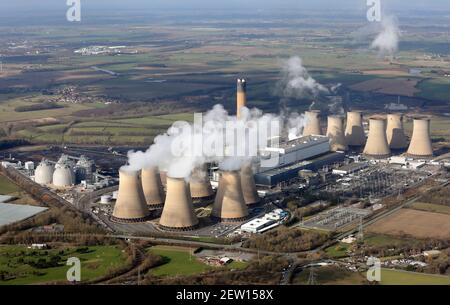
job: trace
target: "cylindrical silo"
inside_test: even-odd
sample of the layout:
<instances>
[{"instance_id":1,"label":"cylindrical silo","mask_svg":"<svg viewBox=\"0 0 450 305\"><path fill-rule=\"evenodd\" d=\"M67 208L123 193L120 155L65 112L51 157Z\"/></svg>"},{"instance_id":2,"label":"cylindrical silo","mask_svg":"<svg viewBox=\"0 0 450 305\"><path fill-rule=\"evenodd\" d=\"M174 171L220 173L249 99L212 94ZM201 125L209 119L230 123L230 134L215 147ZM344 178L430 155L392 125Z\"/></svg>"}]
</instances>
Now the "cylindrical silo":
<instances>
[{"instance_id":1,"label":"cylindrical silo","mask_svg":"<svg viewBox=\"0 0 450 305\"><path fill-rule=\"evenodd\" d=\"M310 111L306 111L305 114L305 126L303 132L303 136L316 135L322 135L322 133L320 123L320 111L318 110L314 110Z\"/></svg>"},{"instance_id":2,"label":"cylindrical silo","mask_svg":"<svg viewBox=\"0 0 450 305\"><path fill-rule=\"evenodd\" d=\"M53 180L52 184L57 187L68 187L73 185L73 180L74 182L72 168L68 165L60 165L60 166L56 168L53 174Z\"/></svg>"},{"instance_id":3,"label":"cylindrical silo","mask_svg":"<svg viewBox=\"0 0 450 305\"><path fill-rule=\"evenodd\" d=\"M244 79L237 79L237 99L236 103L237 103L236 107L237 107L236 111L237 115L237 118L240 118L241 110L242 107L246 106L247 99L246 96L246 80Z\"/></svg>"},{"instance_id":4,"label":"cylindrical silo","mask_svg":"<svg viewBox=\"0 0 450 305\"><path fill-rule=\"evenodd\" d=\"M348 146L357 147L364 146L366 142L366 138L363 125L363 117L362 112L356 111L352 111L347 113L347 120L345 132L346 141Z\"/></svg>"},{"instance_id":5,"label":"cylindrical silo","mask_svg":"<svg viewBox=\"0 0 450 305\"><path fill-rule=\"evenodd\" d=\"M245 164L242 168L240 173L242 189L245 202L248 205L252 205L256 204L260 202L260 199L257 191L252 168L251 164Z\"/></svg>"},{"instance_id":6,"label":"cylindrical silo","mask_svg":"<svg viewBox=\"0 0 450 305\"><path fill-rule=\"evenodd\" d=\"M382 118L371 118L369 122L369 133L366 145L363 153L369 157L378 158L385 158L389 157L391 152L388 143L386 133L386 120Z\"/></svg>"},{"instance_id":7,"label":"cylindrical silo","mask_svg":"<svg viewBox=\"0 0 450 305\"><path fill-rule=\"evenodd\" d=\"M195 229L199 222L195 214L188 183L182 178L175 178L167 177L167 189L166 198L162 214L159 223L162 228L167 230L182 231L186 231Z\"/></svg>"},{"instance_id":8,"label":"cylindrical silo","mask_svg":"<svg viewBox=\"0 0 450 305\"><path fill-rule=\"evenodd\" d=\"M407 154L412 157L429 157L433 156L433 151L430 133L430 118L415 118L413 124L413 132L410 144L408 149Z\"/></svg>"},{"instance_id":9,"label":"cylindrical silo","mask_svg":"<svg viewBox=\"0 0 450 305\"><path fill-rule=\"evenodd\" d=\"M111 219L118 222L124 222L128 223L137 222L144 222L151 216L146 202L142 187L141 175L140 171L133 171L119 170L119 188L117 198Z\"/></svg>"},{"instance_id":10,"label":"cylindrical silo","mask_svg":"<svg viewBox=\"0 0 450 305\"><path fill-rule=\"evenodd\" d=\"M329 137L330 141L330 146L332 151L345 151L348 149L345 138L344 131L343 122L343 118L339 116L328 116L328 121L327 136Z\"/></svg>"},{"instance_id":11,"label":"cylindrical silo","mask_svg":"<svg viewBox=\"0 0 450 305\"><path fill-rule=\"evenodd\" d=\"M141 173L142 177L142 186L144 195L146 200L146 204L148 205L150 209L155 209L162 208L164 203L164 197L165 197L159 172L158 172L157 168L154 167L150 168L144 168Z\"/></svg>"},{"instance_id":12,"label":"cylindrical silo","mask_svg":"<svg viewBox=\"0 0 450 305\"><path fill-rule=\"evenodd\" d=\"M207 173L207 169L206 165L193 169L189 182L191 195L194 202L202 201L202 202L210 200L214 198L214 193Z\"/></svg>"},{"instance_id":13,"label":"cylindrical silo","mask_svg":"<svg viewBox=\"0 0 450 305\"><path fill-rule=\"evenodd\" d=\"M222 171L220 176L218 189L212 211L211 216L225 222L237 222L245 220L248 215L248 210L246 206L241 184L240 171Z\"/></svg>"},{"instance_id":14,"label":"cylindrical silo","mask_svg":"<svg viewBox=\"0 0 450 305\"><path fill-rule=\"evenodd\" d=\"M387 114L387 129L386 131L388 143L391 149L397 150L406 149L408 146L408 141L404 133L403 124L403 116L400 114Z\"/></svg>"},{"instance_id":15,"label":"cylindrical silo","mask_svg":"<svg viewBox=\"0 0 450 305\"><path fill-rule=\"evenodd\" d=\"M35 182L42 185L49 184L51 184L53 180L53 176L54 168L52 164L46 160L45 159L41 161L41 162L37 167L35 171Z\"/></svg>"}]
</instances>

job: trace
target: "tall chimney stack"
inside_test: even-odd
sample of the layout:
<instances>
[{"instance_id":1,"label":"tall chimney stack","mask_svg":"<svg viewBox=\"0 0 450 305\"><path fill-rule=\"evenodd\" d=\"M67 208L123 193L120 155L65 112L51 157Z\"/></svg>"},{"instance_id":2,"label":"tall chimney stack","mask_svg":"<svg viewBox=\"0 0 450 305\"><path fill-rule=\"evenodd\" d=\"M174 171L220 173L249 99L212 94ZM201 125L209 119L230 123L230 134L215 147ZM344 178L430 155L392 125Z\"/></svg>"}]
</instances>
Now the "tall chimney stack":
<instances>
[{"instance_id":1,"label":"tall chimney stack","mask_svg":"<svg viewBox=\"0 0 450 305\"><path fill-rule=\"evenodd\" d=\"M248 215L248 211L243 194L241 183L240 172L238 171L222 171L220 176L218 189L212 211L211 216L225 222L237 222L245 220Z\"/></svg>"},{"instance_id":2,"label":"tall chimney stack","mask_svg":"<svg viewBox=\"0 0 450 305\"><path fill-rule=\"evenodd\" d=\"M244 79L237 79L237 107L236 111L237 117L239 120L241 113L241 111L242 107L246 106L247 102L246 91L246 80Z\"/></svg>"},{"instance_id":3,"label":"tall chimney stack","mask_svg":"<svg viewBox=\"0 0 450 305\"><path fill-rule=\"evenodd\" d=\"M167 191L166 198L162 214L159 223L161 228L174 231L187 231L195 229L199 222L195 214L191 197L189 186L183 178L175 178L167 177Z\"/></svg>"},{"instance_id":4,"label":"tall chimney stack","mask_svg":"<svg viewBox=\"0 0 450 305\"><path fill-rule=\"evenodd\" d=\"M375 117L370 119L369 124L369 133L367 142L365 147L363 153L369 157L378 158L385 158L389 157L391 152L388 143L386 133L386 120L382 118Z\"/></svg>"},{"instance_id":5,"label":"tall chimney stack","mask_svg":"<svg viewBox=\"0 0 450 305\"><path fill-rule=\"evenodd\" d=\"M214 193L207 173L207 169L206 164L204 166L198 167L194 169L190 178L190 190L193 202L210 200L214 197Z\"/></svg>"},{"instance_id":6,"label":"tall chimney stack","mask_svg":"<svg viewBox=\"0 0 450 305\"><path fill-rule=\"evenodd\" d=\"M159 209L163 207L164 201L164 197L165 197L159 171L154 167L142 169L141 173L142 177L142 186L147 205L151 209Z\"/></svg>"},{"instance_id":7,"label":"tall chimney stack","mask_svg":"<svg viewBox=\"0 0 450 305\"><path fill-rule=\"evenodd\" d=\"M322 133L320 125L320 111L318 110L314 110L310 111L306 111L305 114L305 127L303 131L303 136L316 135L322 135Z\"/></svg>"},{"instance_id":8,"label":"tall chimney stack","mask_svg":"<svg viewBox=\"0 0 450 305\"><path fill-rule=\"evenodd\" d=\"M330 139L330 146L332 151L345 151L349 148L348 147L345 140L343 122L343 118L339 116L328 116L328 122L327 135Z\"/></svg>"},{"instance_id":9,"label":"tall chimney stack","mask_svg":"<svg viewBox=\"0 0 450 305\"><path fill-rule=\"evenodd\" d=\"M240 173L241 179L241 184L244 198L246 205L253 205L259 203L260 201L259 195L258 195L255 183L254 176L251 163L243 165L243 166Z\"/></svg>"},{"instance_id":10,"label":"tall chimney stack","mask_svg":"<svg viewBox=\"0 0 450 305\"><path fill-rule=\"evenodd\" d=\"M142 187L141 176L139 171L131 171L119 170L119 186L118 195L111 218L114 221L127 223L142 222L146 221L149 217L150 213L146 203Z\"/></svg>"},{"instance_id":11,"label":"tall chimney stack","mask_svg":"<svg viewBox=\"0 0 450 305\"><path fill-rule=\"evenodd\" d=\"M413 132L410 144L408 149L407 154L412 157L433 157L433 151L430 133L430 118L419 117L414 119L413 128Z\"/></svg>"},{"instance_id":12,"label":"tall chimney stack","mask_svg":"<svg viewBox=\"0 0 450 305\"><path fill-rule=\"evenodd\" d=\"M400 114L388 114L387 117L387 131L386 129L388 143L391 149L396 150L406 149L408 146L408 141L404 133L403 124L403 116Z\"/></svg>"},{"instance_id":13,"label":"tall chimney stack","mask_svg":"<svg viewBox=\"0 0 450 305\"><path fill-rule=\"evenodd\" d=\"M345 133L346 140L348 145L354 147L360 147L365 145L366 139L363 125L362 112L356 111L352 111L347 113L347 122L346 126Z\"/></svg>"}]
</instances>

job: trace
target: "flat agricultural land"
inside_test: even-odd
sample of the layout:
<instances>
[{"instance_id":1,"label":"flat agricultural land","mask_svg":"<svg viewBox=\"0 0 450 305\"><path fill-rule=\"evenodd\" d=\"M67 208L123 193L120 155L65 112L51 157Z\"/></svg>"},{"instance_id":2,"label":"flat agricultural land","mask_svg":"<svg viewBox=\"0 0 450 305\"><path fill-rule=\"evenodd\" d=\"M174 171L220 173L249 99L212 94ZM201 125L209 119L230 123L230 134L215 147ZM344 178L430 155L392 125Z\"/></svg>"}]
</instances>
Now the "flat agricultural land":
<instances>
[{"instance_id":1,"label":"flat agricultural land","mask_svg":"<svg viewBox=\"0 0 450 305\"><path fill-rule=\"evenodd\" d=\"M363 285L366 281L365 277L362 273L354 272L334 266L325 266L314 269L316 282L320 285ZM310 273L310 269L308 268L299 273L295 274L293 280L293 285L307 285L309 279Z\"/></svg>"},{"instance_id":2,"label":"flat agricultural land","mask_svg":"<svg viewBox=\"0 0 450 305\"><path fill-rule=\"evenodd\" d=\"M10 194L19 191L19 187L17 186L4 176L2 175L0 175L0 194Z\"/></svg>"},{"instance_id":3,"label":"flat agricultural land","mask_svg":"<svg viewBox=\"0 0 450 305\"><path fill-rule=\"evenodd\" d=\"M381 284L384 285L450 285L450 277L448 276L435 275L431 274L426 274L413 272L409 272L401 270L395 270L382 268L381 273Z\"/></svg>"},{"instance_id":4,"label":"flat agricultural land","mask_svg":"<svg viewBox=\"0 0 450 305\"><path fill-rule=\"evenodd\" d=\"M420 202L415 202L409 207L417 210L426 211L437 213L449 214L450 216L450 206L436 204Z\"/></svg>"},{"instance_id":5,"label":"flat agricultural land","mask_svg":"<svg viewBox=\"0 0 450 305\"><path fill-rule=\"evenodd\" d=\"M429 238L446 239L450 237L450 215L410 209L401 209L401 210L380 220L368 227L367 231L372 233L394 235L409 235L416 238Z\"/></svg>"},{"instance_id":6,"label":"flat agricultural land","mask_svg":"<svg viewBox=\"0 0 450 305\"><path fill-rule=\"evenodd\" d=\"M220 268L218 267L210 266L199 261L193 253L194 248L170 246L153 246L149 251L154 254L161 256L164 260L165 264L152 269L149 271L152 275L159 276L166 276L189 275L201 273L210 270ZM242 269L246 267L248 263L234 261L226 266L226 268L233 269Z\"/></svg>"},{"instance_id":7,"label":"flat agricultural land","mask_svg":"<svg viewBox=\"0 0 450 305\"><path fill-rule=\"evenodd\" d=\"M366 81L352 85L350 88L357 91L370 92L374 92L386 94L399 95L412 97L421 91L415 87L418 83L418 80L412 79L401 79L379 78Z\"/></svg>"},{"instance_id":8,"label":"flat agricultural land","mask_svg":"<svg viewBox=\"0 0 450 305\"><path fill-rule=\"evenodd\" d=\"M81 281L91 280L105 275L110 271L124 266L126 259L121 249L115 246L98 246L78 248L70 247L64 247L56 249L46 250L37 250L29 249L24 246L0 246L0 285L21 285L50 283L58 281L66 281L66 274L70 267L65 264L69 257L78 257L81 262Z\"/></svg>"}]
</instances>

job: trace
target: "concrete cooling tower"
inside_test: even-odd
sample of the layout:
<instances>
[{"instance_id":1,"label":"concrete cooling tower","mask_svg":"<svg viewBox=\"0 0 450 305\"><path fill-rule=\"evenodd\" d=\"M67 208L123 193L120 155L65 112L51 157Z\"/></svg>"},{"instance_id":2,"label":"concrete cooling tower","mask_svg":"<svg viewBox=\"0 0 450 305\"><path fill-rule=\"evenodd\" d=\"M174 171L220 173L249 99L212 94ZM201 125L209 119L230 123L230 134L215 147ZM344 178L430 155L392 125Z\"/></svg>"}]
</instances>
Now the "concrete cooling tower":
<instances>
[{"instance_id":1,"label":"concrete cooling tower","mask_svg":"<svg viewBox=\"0 0 450 305\"><path fill-rule=\"evenodd\" d=\"M223 171L220 176L218 189L211 215L213 217L225 222L237 222L245 220L248 215L248 211L242 190L240 172L238 171Z\"/></svg>"},{"instance_id":2,"label":"concrete cooling tower","mask_svg":"<svg viewBox=\"0 0 450 305\"><path fill-rule=\"evenodd\" d=\"M251 165L252 164L248 164L243 166L240 173L241 179L241 183L244 199L246 204L248 205L252 205L256 204L260 202L260 199L258 195L255 183L253 171Z\"/></svg>"},{"instance_id":3,"label":"concrete cooling tower","mask_svg":"<svg viewBox=\"0 0 450 305\"><path fill-rule=\"evenodd\" d=\"M167 193L163 211L159 223L161 228L173 231L186 231L195 229L199 222L195 214L191 197L189 186L183 178L175 178L167 177Z\"/></svg>"},{"instance_id":4,"label":"concrete cooling tower","mask_svg":"<svg viewBox=\"0 0 450 305\"><path fill-rule=\"evenodd\" d=\"M320 125L320 111L318 110L315 110L311 111L306 111L305 114L305 127L303 131L303 136L316 135L322 135L322 133Z\"/></svg>"},{"instance_id":5,"label":"concrete cooling tower","mask_svg":"<svg viewBox=\"0 0 450 305\"><path fill-rule=\"evenodd\" d=\"M391 149L396 150L406 149L408 146L408 140L404 134L403 123L403 116L400 114L388 114L387 119L387 129L386 131L388 143Z\"/></svg>"},{"instance_id":6,"label":"concrete cooling tower","mask_svg":"<svg viewBox=\"0 0 450 305\"><path fill-rule=\"evenodd\" d=\"M345 132L346 141L348 146L357 147L364 146L366 142L366 138L363 125L363 119L362 112L357 111L347 112L347 122Z\"/></svg>"},{"instance_id":7,"label":"concrete cooling tower","mask_svg":"<svg viewBox=\"0 0 450 305\"><path fill-rule=\"evenodd\" d=\"M433 156L433 152L431 139L430 134L430 118L415 118L413 125L413 132L410 144L408 149L407 154L412 157L429 157Z\"/></svg>"},{"instance_id":8,"label":"concrete cooling tower","mask_svg":"<svg viewBox=\"0 0 450 305\"><path fill-rule=\"evenodd\" d=\"M142 187L141 175L139 171L129 171L119 170L119 186L117 198L111 219L114 221L127 223L144 222L150 217L150 213L146 203Z\"/></svg>"},{"instance_id":9,"label":"concrete cooling tower","mask_svg":"<svg viewBox=\"0 0 450 305\"><path fill-rule=\"evenodd\" d=\"M330 146L332 151L344 151L348 149L345 138L344 131L343 122L343 118L338 116L328 116L328 122L327 135L330 139Z\"/></svg>"},{"instance_id":10,"label":"concrete cooling tower","mask_svg":"<svg viewBox=\"0 0 450 305\"><path fill-rule=\"evenodd\" d=\"M202 201L210 200L214 198L214 192L211 185L207 172L206 166L202 166L204 167L194 169L190 178L190 190L193 201L197 202Z\"/></svg>"},{"instance_id":11,"label":"concrete cooling tower","mask_svg":"<svg viewBox=\"0 0 450 305\"><path fill-rule=\"evenodd\" d=\"M73 177L74 174L71 167L68 165L60 165L60 166L56 168L53 174L53 180L52 184L56 187L68 187L73 185L74 178Z\"/></svg>"},{"instance_id":12,"label":"concrete cooling tower","mask_svg":"<svg viewBox=\"0 0 450 305\"><path fill-rule=\"evenodd\" d=\"M240 118L241 108L245 106L246 106L247 101L246 94L246 80L244 79L237 79L237 107L236 111L237 115L237 118Z\"/></svg>"},{"instance_id":13,"label":"concrete cooling tower","mask_svg":"<svg viewBox=\"0 0 450 305\"><path fill-rule=\"evenodd\" d=\"M142 180L142 184L143 192L145 197L146 203L150 209L158 209L163 207L165 197L163 188L159 172L156 168L148 168L146 169L142 169L141 174Z\"/></svg>"},{"instance_id":14,"label":"concrete cooling tower","mask_svg":"<svg viewBox=\"0 0 450 305\"><path fill-rule=\"evenodd\" d=\"M369 133L366 145L363 153L369 157L378 158L385 158L389 157L391 152L388 143L386 133L386 120L382 118L371 118L369 122Z\"/></svg>"},{"instance_id":15,"label":"concrete cooling tower","mask_svg":"<svg viewBox=\"0 0 450 305\"><path fill-rule=\"evenodd\" d=\"M42 185L49 184L51 184L53 180L53 176L54 168L52 164L46 160L45 159L41 161L41 162L37 167L35 171L35 182Z\"/></svg>"}]
</instances>

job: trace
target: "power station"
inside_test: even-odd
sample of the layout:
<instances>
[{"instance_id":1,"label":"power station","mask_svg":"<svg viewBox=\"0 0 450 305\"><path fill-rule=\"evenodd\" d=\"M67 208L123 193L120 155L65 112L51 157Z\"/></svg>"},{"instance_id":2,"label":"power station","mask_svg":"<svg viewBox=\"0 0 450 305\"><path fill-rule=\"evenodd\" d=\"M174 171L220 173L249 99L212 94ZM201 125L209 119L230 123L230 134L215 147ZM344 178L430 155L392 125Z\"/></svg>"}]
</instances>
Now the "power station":
<instances>
[{"instance_id":1,"label":"power station","mask_svg":"<svg viewBox=\"0 0 450 305\"><path fill-rule=\"evenodd\" d=\"M245 220L248 215L248 210L246 205L242 188L240 172L238 171L222 171L220 174L218 190L214 203L211 215L221 221L230 222L236 222Z\"/></svg>"},{"instance_id":2,"label":"power station","mask_svg":"<svg viewBox=\"0 0 450 305\"><path fill-rule=\"evenodd\" d=\"M211 185L209 177L207 173L207 168L205 164L204 166L194 169L190 178L190 190L192 199L194 203L203 202L208 202L214 198L214 192Z\"/></svg>"},{"instance_id":3,"label":"power station","mask_svg":"<svg viewBox=\"0 0 450 305\"><path fill-rule=\"evenodd\" d=\"M389 146L392 150L402 150L408 148L408 140L404 132L403 123L403 116L400 114L387 114L387 129L386 133L387 135L387 139Z\"/></svg>"},{"instance_id":4,"label":"power station","mask_svg":"<svg viewBox=\"0 0 450 305\"><path fill-rule=\"evenodd\" d=\"M390 156L391 152L388 143L386 133L386 119L379 117L370 118L369 125L369 133L366 145L363 152L366 156L374 158L386 158Z\"/></svg>"},{"instance_id":5,"label":"power station","mask_svg":"<svg viewBox=\"0 0 450 305\"><path fill-rule=\"evenodd\" d=\"M352 111L347 113L347 121L346 125L345 134L346 141L348 146L353 147L360 147L364 146L366 142L366 138L363 125L363 116L362 112L356 111Z\"/></svg>"},{"instance_id":6,"label":"power station","mask_svg":"<svg viewBox=\"0 0 450 305\"><path fill-rule=\"evenodd\" d=\"M172 231L187 231L195 229L199 222L195 214L189 186L184 178L174 178L167 176L167 192L163 210L159 223L161 228Z\"/></svg>"},{"instance_id":7,"label":"power station","mask_svg":"<svg viewBox=\"0 0 450 305\"><path fill-rule=\"evenodd\" d=\"M305 114L305 125L303 133L303 136L316 135L322 135L322 133L320 123L320 111L318 110L314 110L310 111L306 111Z\"/></svg>"},{"instance_id":8,"label":"power station","mask_svg":"<svg viewBox=\"0 0 450 305\"><path fill-rule=\"evenodd\" d=\"M141 171L135 171L119 170L119 188L117 198L111 218L114 221L128 223L143 222L149 219L150 213L146 203L146 201L142 187Z\"/></svg>"},{"instance_id":9,"label":"power station","mask_svg":"<svg viewBox=\"0 0 450 305\"><path fill-rule=\"evenodd\" d=\"M431 139L430 132L430 119L425 117L415 117L413 123L413 132L410 144L408 149L407 154L412 157L419 157L417 158L423 157L427 158L433 156L433 152Z\"/></svg>"},{"instance_id":10,"label":"power station","mask_svg":"<svg viewBox=\"0 0 450 305\"><path fill-rule=\"evenodd\" d=\"M162 184L159 173L156 167L152 167L150 168L145 168L141 170L142 178L142 184L143 192L145 197L146 203L150 209L159 209L163 207L165 196Z\"/></svg>"},{"instance_id":11,"label":"power station","mask_svg":"<svg viewBox=\"0 0 450 305\"><path fill-rule=\"evenodd\" d=\"M241 117L241 113L242 107L245 107L247 103L246 90L246 80L244 79L237 79L237 96L236 115L238 119Z\"/></svg>"},{"instance_id":12,"label":"power station","mask_svg":"<svg viewBox=\"0 0 450 305\"><path fill-rule=\"evenodd\" d=\"M346 151L348 148L345 137L343 123L343 118L339 116L328 116L328 120L327 137L329 137L331 149L331 151Z\"/></svg>"},{"instance_id":13,"label":"power station","mask_svg":"<svg viewBox=\"0 0 450 305\"><path fill-rule=\"evenodd\" d=\"M240 172L242 189L245 203L249 206L257 204L261 201L258 195L254 178L254 175L251 163L247 164L245 164L242 168Z\"/></svg>"}]
</instances>

